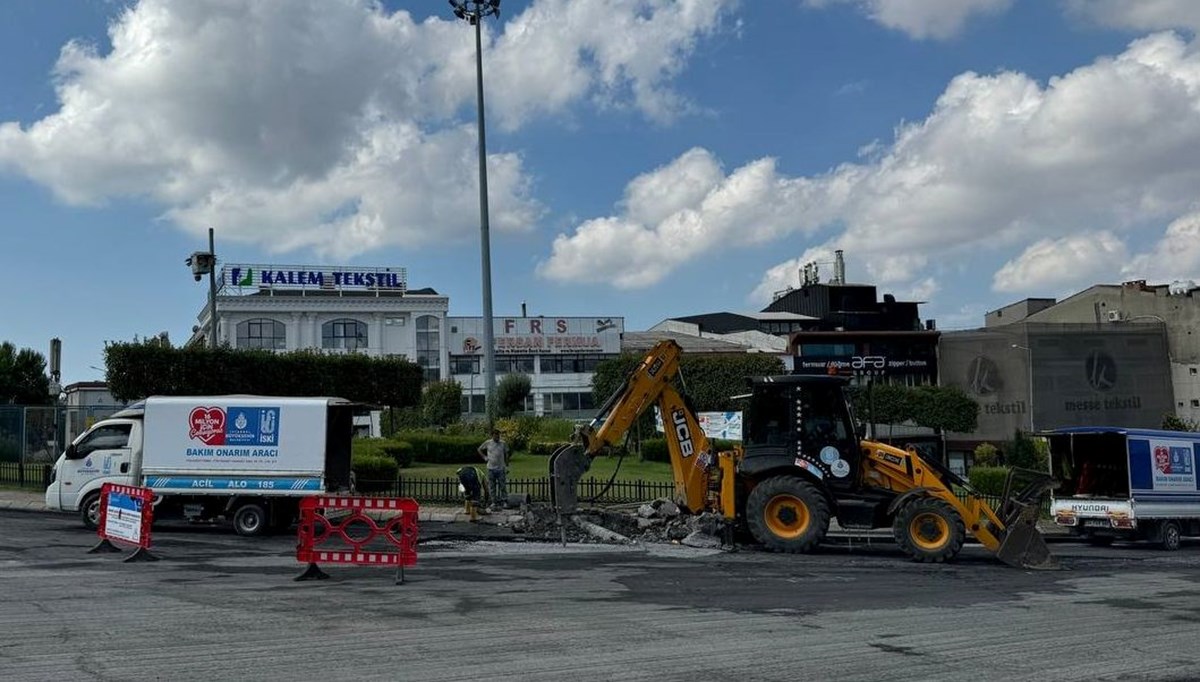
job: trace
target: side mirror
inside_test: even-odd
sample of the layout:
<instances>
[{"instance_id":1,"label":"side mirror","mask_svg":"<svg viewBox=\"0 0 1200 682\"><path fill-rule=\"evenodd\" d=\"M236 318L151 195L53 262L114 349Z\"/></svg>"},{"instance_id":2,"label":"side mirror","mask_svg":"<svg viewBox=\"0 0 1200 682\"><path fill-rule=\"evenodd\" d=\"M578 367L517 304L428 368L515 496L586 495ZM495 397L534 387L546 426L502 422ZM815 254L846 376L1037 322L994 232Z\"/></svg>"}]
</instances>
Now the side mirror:
<instances>
[{"instance_id":1,"label":"side mirror","mask_svg":"<svg viewBox=\"0 0 1200 682\"><path fill-rule=\"evenodd\" d=\"M865 440L867 437L867 428L865 424L857 424L855 430L856 435L859 440Z\"/></svg>"},{"instance_id":2,"label":"side mirror","mask_svg":"<svg viewBox=\"0 0 1200 682\"><path fill-rule=\"evenodd\" d=\"M76 445L72 443L67 446L65 450L65 458L68 460L78 459L79 457Z\"/></svg>"}]
</instances>

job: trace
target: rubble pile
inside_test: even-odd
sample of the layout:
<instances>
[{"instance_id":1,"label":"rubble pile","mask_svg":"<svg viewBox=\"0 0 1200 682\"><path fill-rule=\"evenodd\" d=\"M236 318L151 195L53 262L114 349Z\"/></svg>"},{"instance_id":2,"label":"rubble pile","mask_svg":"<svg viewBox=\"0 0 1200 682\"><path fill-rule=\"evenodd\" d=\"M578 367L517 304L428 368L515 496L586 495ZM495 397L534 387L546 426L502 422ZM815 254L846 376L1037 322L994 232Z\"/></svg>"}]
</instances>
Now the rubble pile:
<instances>
[{"instance_id":1,"label":"rubble pile","mask_svg":"<svg viewBox=\"0 0 1200 682\"><path fill-rule=\"evenodd\" d=\"M561 528L558 515L549 506L530 506L512 526L513 531L534 539L560 541L565 527L567 542L621 544L632 542L668 543L700 548L720 548L725 546L724 533L725 522L719 515L710 513L698 515L683 514L675 503L667 499L658 499L641 505L632 513L606 509L582 509L563 519Z\"/></svg>"}]
</instances>

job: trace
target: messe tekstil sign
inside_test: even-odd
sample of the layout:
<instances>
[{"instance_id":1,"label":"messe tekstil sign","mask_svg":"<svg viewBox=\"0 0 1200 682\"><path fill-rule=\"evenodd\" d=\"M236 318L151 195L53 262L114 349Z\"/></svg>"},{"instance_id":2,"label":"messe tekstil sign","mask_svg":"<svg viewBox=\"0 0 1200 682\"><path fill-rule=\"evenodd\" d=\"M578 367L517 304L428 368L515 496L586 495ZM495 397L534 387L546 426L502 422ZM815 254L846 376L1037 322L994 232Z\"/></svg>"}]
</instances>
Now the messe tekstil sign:
<instances>
[{"instance_id":1,"label":"messe tekstil sign","mask_svg":"<svg viewBox=\"0 0 1200 682\"><path fill-rule=\"evenodd\" d=\"M319 266L286 266L236 264L225 267L221 276L226 286L265 289L326 289L345 290L350 289L404 291L406 287L406 270L402 268L363 268Z\"/></svg>"}]
</instances>

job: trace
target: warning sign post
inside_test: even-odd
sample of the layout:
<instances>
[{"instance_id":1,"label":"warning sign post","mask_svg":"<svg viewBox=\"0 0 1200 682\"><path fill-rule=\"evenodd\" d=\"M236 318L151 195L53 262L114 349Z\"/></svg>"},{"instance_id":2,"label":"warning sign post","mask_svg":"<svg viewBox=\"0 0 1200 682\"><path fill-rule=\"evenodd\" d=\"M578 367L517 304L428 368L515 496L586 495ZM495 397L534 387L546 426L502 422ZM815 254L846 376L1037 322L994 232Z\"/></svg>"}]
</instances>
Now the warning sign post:
<instances>
[{"instance_id":1,"label":"warning sign post","mask_svg":"<svg viewBox=\"0 0 1200 682\"><path fill-rule=\"evenodd\" d=\"M146 488L107 483L102 486L100 502L100 515L97 531L101 540L89 553L124 551L111 541L116 540L138 546L134 552L123 561L156 561L160 558L149 552L153 509L153 491Z\"/></svg>"}]
</instances>

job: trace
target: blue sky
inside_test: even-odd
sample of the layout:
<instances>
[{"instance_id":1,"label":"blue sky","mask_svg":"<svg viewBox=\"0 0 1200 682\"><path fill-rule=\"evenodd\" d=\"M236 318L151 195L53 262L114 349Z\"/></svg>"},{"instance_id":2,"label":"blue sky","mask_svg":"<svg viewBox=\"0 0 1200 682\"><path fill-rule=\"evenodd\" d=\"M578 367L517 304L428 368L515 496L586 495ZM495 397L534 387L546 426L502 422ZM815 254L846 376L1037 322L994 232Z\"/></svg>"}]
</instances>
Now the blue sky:
<instances>
[{"instance_id":1,"label":"blue sky","mask_svg":"<svg viewBox=\"0 0 1200 682\"><path fill-rule=\"evenodd\" d=\"M1200 3L1178 0L507 0L485 35L495 313L512 314L525 300L533 314L625 316L627 329L643 329L667 317L716 310L758 310L774 291L796 283L798 264L845 249L850 277L920 301L943 328L981 324L983 311L1027 295L1058 296L1097 282L1200 278L1200 53L1195 42ZM53 335L64 340L64 381L100 379L103 343L166 331L185 341L207 293L182 264L213 225L223 261L408 267L410 284L449 294L454 315L480 314L472 35L443 2L268 0L237 2L60 0L0 3L0 281L9 293L0 304L0 337L45 352Z\"/></svg>"}]
</instances>

